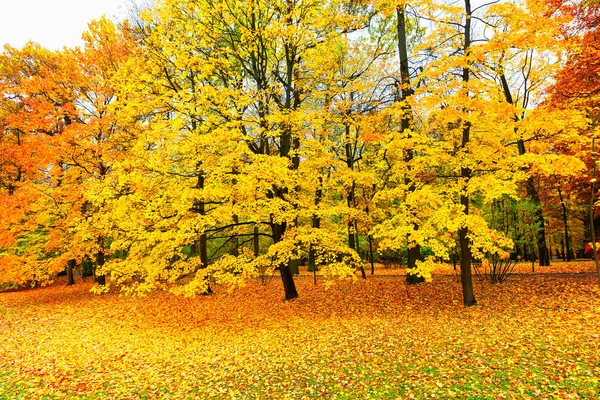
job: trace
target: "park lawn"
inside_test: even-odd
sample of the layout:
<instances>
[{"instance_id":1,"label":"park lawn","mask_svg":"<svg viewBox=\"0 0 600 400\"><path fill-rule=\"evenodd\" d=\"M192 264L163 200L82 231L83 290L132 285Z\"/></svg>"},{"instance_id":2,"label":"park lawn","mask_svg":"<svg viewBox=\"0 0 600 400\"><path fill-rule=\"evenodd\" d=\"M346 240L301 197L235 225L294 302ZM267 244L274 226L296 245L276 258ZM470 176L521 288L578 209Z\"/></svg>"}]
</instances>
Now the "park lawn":
<instances>
[{"instance_id":1,"label":"park lawn","mask_svg":"<svg viewBox=\"0 0 600 400\"><path fill-rule=\"evenodd\" d=\"M516 276L499 285L474 280L478 306L463 308L460 285L453 276L435 276L431 283L407 287L399 276L374 276L365 281L341 282L326 291L322 281L315 285L305 274L296 281L301 298L287 302L281 301L282 287L276 278L265 286L253 281L231 294L218 287L216 295L187 299L160 292L141 298L121 297L116 294L90 295L90 282L68 287L59 282L46 288L0 293L0 398L149 398L196 398L200 399L255 398L331 398L346 399L447 398L476 399L517 398L598 398L600 394L600 288L592 274L560 275ZM581 263L582 270L589 271L591 263Z\"/></svg>"}]
</instances>

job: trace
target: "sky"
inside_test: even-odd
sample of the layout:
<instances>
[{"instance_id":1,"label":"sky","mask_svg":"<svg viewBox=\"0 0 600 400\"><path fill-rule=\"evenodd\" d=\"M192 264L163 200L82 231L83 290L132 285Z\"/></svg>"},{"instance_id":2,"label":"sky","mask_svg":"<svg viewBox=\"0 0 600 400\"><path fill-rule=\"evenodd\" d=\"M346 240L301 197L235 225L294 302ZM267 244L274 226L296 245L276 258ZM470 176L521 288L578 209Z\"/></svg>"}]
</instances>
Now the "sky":
<instances>
[{"instance_id":1,"label":"sky","mask_svg":"<svg viewBox=\"0 0 600 400\"><path fill-rule=\"evenodd\" d=\"M18 49L30 40L38 43L44 47L54 50L82 45L81 34L86 30L89 22L104 15L112 19L122 17L127 14L131 0L0 0L0 48L7 44Z\"/></svg>"}]
</instances>

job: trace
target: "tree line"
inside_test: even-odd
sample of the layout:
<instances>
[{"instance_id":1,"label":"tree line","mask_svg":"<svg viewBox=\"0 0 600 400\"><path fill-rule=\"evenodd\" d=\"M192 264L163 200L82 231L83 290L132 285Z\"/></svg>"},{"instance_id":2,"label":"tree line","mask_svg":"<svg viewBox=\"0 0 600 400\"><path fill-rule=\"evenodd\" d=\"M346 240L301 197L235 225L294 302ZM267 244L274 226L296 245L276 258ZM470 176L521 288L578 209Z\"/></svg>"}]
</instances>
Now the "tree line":
<instances>
[{"instance_id":1,"label":"tree line","mask_svg":"<svg viewBox=\"0 0 600 400\"><path fill-rule=\"evenodd\" d=\"M465 305L475 305L471 262L488 259L535 258L545 267L554 253L570 260L587 239L595 243L595 135L598 130L598 3L546 1L476 3L431 1L338 0L327 2L296 0L162 0L119 23L104 18L89 24L84 47L50 51L32 42L19 49L6 46L0 56L0 193L3 211L0 220L0 285L42 282L67 266L71 282L73 267L91 265L100 292L109 289L105 279L125 293L141 294L160 289L191 295L211 292L211 282L235 286L260 272L279 273L287 300L298 296L292 273L302 259L325 277L367 277L366 262L378 257L403 257L407 266L407 284L427 281L438 262L453 260L459 263Z\"/></svg>"}]
</instances>

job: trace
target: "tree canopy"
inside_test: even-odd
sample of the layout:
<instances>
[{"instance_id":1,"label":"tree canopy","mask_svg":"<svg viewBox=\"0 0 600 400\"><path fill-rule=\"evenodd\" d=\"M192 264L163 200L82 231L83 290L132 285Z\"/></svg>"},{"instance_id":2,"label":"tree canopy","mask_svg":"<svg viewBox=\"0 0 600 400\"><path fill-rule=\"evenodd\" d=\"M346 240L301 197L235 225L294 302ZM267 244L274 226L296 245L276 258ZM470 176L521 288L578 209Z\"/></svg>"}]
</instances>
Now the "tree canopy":
<instances>
[{"instance_id":1,"label":"tree canopy","mask_svg":"<svg viewBox=\"0 0 600 400\"><path fill-rule=\"evenodd\" d=\"M597 201L588 183L596 180L593 141L598 131L598 4L538 0L488 3L424 1L163 0L140 12L135 21L116 23L106 19L90 22L83 48L49 51L31 42L20 50L6 46L0 56L0 196L3 210L0 220L0 284L44 283L69 263L91 263L101 292L112 286L125 293L142 294L159 289L190 295L211 293L211 284L240 285L247 278L278 271L287 300L298 296L293 277L297 264L305 261L327 279L366 277L365 263L374 256L406 258L410 284L429 279L439 262L460 260L465 305L476 304L471 282L471 263L492 259L537 258L542 266L550 263L552 248L569 254L588 241L593 229L581 230L586 204Z\"/></svg>"}]
</instances>

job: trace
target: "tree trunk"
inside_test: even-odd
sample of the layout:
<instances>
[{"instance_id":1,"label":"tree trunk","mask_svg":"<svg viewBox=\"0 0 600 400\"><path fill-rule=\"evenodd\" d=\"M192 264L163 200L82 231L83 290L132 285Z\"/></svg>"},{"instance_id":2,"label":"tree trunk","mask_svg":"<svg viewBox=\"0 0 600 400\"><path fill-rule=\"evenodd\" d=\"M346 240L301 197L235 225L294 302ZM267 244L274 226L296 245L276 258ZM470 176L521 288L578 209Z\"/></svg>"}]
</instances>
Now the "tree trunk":
<instances>
[{"instance_id":1,"label":"tree trunk","mask_svg":"<svg viewBox=\"0 0 600 400\"><path fill-rule=\"evenodd\" d=\"M595 264L597 276L598 283L600 284L600 261L598 256L598 252L595 234L594 211L594 196L595 192L596 172L597 167L596 162L595 155L593 159L593 171L591 183L591 195L589 207L590 229L591 233L592 245L593 256ZM596 138L592 137L592 150L591 154L595 154L595 139Z\"/></svg>"},{"instance_id":2,"label":"tree trunk","mask_svg":"<svg viewBox=\"0 0 600 400\"><path fill-rule=\"evenodd\" d=\"M351 249L356 250L355 240L355 236L352 230L353 230L353 224L352 222L348 222L347 226L348 236L348 244Z\"/></svg>"},{"instance_id":3,"label":"tree trunk","mask_svg":"<svg viewBox=\"0 0 600 400\"><path fill-rule=\"evenodd\" d=\"M285 300L291 300L298 297L298 295L293 276L290 270L289 262L285 264L283 263L279 264L278 269L279 269L282 282L284 288ZM286 223L285 222L281 223L271 223L271 225L274 243L277 243L281 240L286 229Z\"/></svg>"},{"instance_id":4,"label":"tree trunk","mask_svg":"<svg viewBox=\"0 0 600 400\"><path fill-rule=\"evenodd\" d=\"M569 229L568 224L568 217L566 205L564 201L560 187L557 188L562 209L563 222L564 228L564 243L566 248L563 249L563 257L566 261L570 261L574 258L572 248L570 241Z\"/></svg>"},{"instance_id":5,"label":"tree trunk","mask_svg":"<svg viewBox=\"0 0 600 400\"><path fill-rule=\"evenodd\" d=\"M206 268L208 265L207 240L207 236L205 232L201 232L198 239L194 245L195 254L199 254L200 260L200 268ZM197 172L196 170L197 178L196 189L201 190L204 188L204 184L205 180L203 172L200 168L200 164L197 164ZM194 209L198 214L202 215L206 215L205 204L204 202L199 200L195 200ZM212 289L207 281L207 289L201 294L207 295L213 293Z\"/></svg>"},{"instance_id":6,"label":"tree trunk","mask_svg":"<svg viewBox=\"0 0 600 400\"><path fill-rule=\"evenodd\" d=\"M285 265L281 264L279 268L282 281L284 288L285 300L291 300L297 298L298 294L295 285L294 279L289 267L289 265Z\"/></svg>"},{"instance_id":7,"label":"tree trunk","mask_svg":"<svg viewBox=\"0 0 600 400\"><path fill-rule=\"evenodd\" d=\"M309 246L308 262L308 266L307 270L310 272L313 272L313 279L315 286L317 282L316 274L317 270L316 261L316 252L313 244L311 243Z\"/></svg>"},{"instance_id":8,"label":"tree trunk","mask_svg":"<svg viewBox=\"0 0 600 400\"><path fill-rule=\"evenodd\" d=\"M94 273L96 281L99 285L104 286L106 283L105 275L96 275L96 270L100 268L104 265L105 261L105 255L102 249L100 251L96 253L96 265Z\"/></svg>"},{"instance_id":9,"label":"tree trunk","mask_svg":"<svg viewBox=\"0 0 600 400\"><path fill-rule=\"evenodd\" d=\"M312 243L309 245L308 264L308 271L311 272L315 272L317 271L316 260L316 251L314 246Z\"/></svg>"},{"instance_id":10,"label":"tree trunk","mask_svg":"<svg viewBox=\"0 0 600 400\"><path fill-rule=\"evenodd\" d=\"M67 273L68 281L67 285L73 285L75 284L73 270L75 268L76 264L76 260L75 259L71 259L67 261Z\"/></svg>"},{"instance_id":11,"label":"tree trunk","mask_svg":"<svg viewBox=\"0 0 600 400\"><path fill-rule=\"evenodd\" d=\"M350 126L347 122L345 125L345 136L346 142L345 146L346 162L348 169L353 170L354 168L354 153L351 142L350 133ZM355 243L355 232L353 232L354 228L354 219L350 219L347 224L348 238L348 244L351 249L356 250L357 246L357 243ZM354 181L353 181L346 197L347 203L348 208L354 208L355 200L355 185Z\"/></svg>"},{"instance_id":12,"label":"tree trunk","mask_svg":"<svg viewBox=\"0 0 600 400\"><path fill-rule=\"evenodd\" d=\"M356 251L359 257L360 261L360 265L359 267L361 274L362 279L366 279L367 277L366 271L365 271L363 263L363 258L360 249L359 238L357 221L355 219L354 221L355 240L356 246Z\"/></svg>"},{"instance_id":13,"label":"tree trunk","mask_svg":"<svg viewBox=\"0 0 600 400\"><path fill-rule=\"evenodd\" d=\"M308 271L313 272L314 284L316 284L316 273L317 269L316 262L316 251L312 242L309 247ZM319 181L318 185L319 185L315 191L315 198L314 203L316 207L320 203L322 196L322 187L321 189L322 181L322 177L319 177L318 180ZM321 221L319 215L313 213L312 220L312 228L316 229L320 229L320 223Z\"/></svg>"},{"instance_id":14,"label":"tree trunk","mask_svg":"<svg viewBox=\"0 0 600 400\"><path fill-rule=\"evenodd\" d=\"M463 302L465 306L471 306L476 304L473 288L471 264L471 250L468 236L469 230L466 224L459 229L459 242L461 253L461 281L463 292ZM470 0L465 0L465 10L466 18L464 36L464 51L466 57L469 53L469 49L471 44L471 7ZM462 135L461 149L465 149L470 140L470 124L467 120L464 124ZM469 214L469 198L464 194L460 194L460 203L463 207L463 213L467 218ZM461 177L467 186L472 174L471 168L461 167ZM464 83L468 83L470 76L470 65L463 66L462 79Z\"/></svg>"},{"instance_id":15,"label":"tree trunk","mask_svg":"<svg viewBox=\"0 0 600 400\"><path fill-rule=\"evenodd\" d=\"M255 225L253 229L253 249L255 257L258 257L260 253L259 233L259 231L258 226Z\"/></svg>"},{"instance_id":16,"label":"tree trunk","mask_svg":"<svg viewBox=\"0 0 600 400\"><path fill-rule=\"evenodd\" d=\"M471 252L469 240L467 236L468 234L468 228L465 226L459 229L459 237L460 253L461 257L460 261L461 273L461 281L463 292L463 302L465 306L471 306L476 304L473 287L471 261ZM461 194L460 201L464 208L465 215L468 215L469 211L469 200L467 196ZM470 176L470 172L467 168L463 168L463 177Z\"/></svg>"},{"instance_id":17,"label":"tree trunk","mask_svg":"<svg viewBox=\"0 0 600 400\"><path fill-rule=\"evenodd\" d=\"M373 243L372 244L373 240L372 235L369 234L368 236L369 248L369 256L371 268L371 275L374 275L375 268L374 265Z\"/></svg>"},{"instance_id":18,"label":"tree trunk","mask_svg":"<svg viewBox=\"0 0 600 400\"><path fill-rule=\"evenodd\" d=\"M409 132L412 119L410 106L407 101L414 93L411 87L409 66L407 38L406 36L405 5L400 5L396 7L397 27L397 40L400 69L401 83L399 100L402 102L403 114L401 120L401 126L402 132ZM411 243L407 237L408 244L406 283L410 285L424 282L424 278L414 273L416 266L416 262L421 259L420 252L420 245L416 243ZM409 163L414 157L412 149L407 149L404 158L404 162ZM415 186L409 178L405 178L405 183L408 187L409 192L415 192ZM416 232L419 228L418 224L414 223L413 228Z\"/></svg>"},{"instance_id":19,"label":"tree trunk","mask_svg":"<svg viewBox=\"0 0 600 400\"><path fill-rule=\"evenodd\" d=\"M408 249L407 261L406 284L412 285L424 282L424 278L414 273L416 267L416 263L420 258L420 245L416 245L413 247Z\"/></svg>"},{"instance_id":20,"label":"tree trunk","mask_svg":"<svg viewBox=\"0 0 600 400\"><path fill-rule=\"evenodd\" d=\"M539 252L539 266L549 266L550 264L549 254L545 236L545 222L541 205L541 203L533 177L529 177L525 184L528 197L535 206L534 216L536 223L540 226L536 233L536 240Z\"/></svg>"},{"instance_id":21,"label":"tree trunk","mask_svg":"<svg viewBox=\"0 0 600 400\"><path fill-rule=\"evenodd\" d=\"M234 235L231 239L232 243L231 244L230 251L230 255L237 257L239 256L239 239L237 235ZM239 219L237 215L233 215L233 221L236 225L237 224L239 223Z\"/></svg>"}]
</instances>

